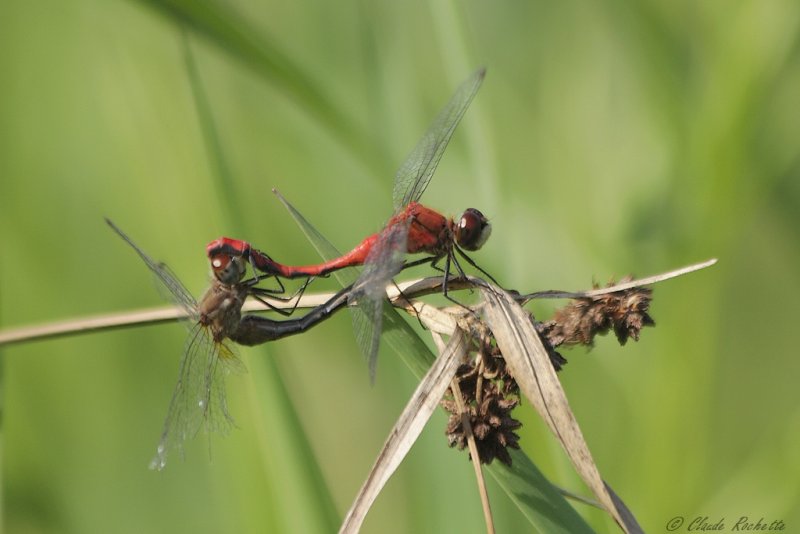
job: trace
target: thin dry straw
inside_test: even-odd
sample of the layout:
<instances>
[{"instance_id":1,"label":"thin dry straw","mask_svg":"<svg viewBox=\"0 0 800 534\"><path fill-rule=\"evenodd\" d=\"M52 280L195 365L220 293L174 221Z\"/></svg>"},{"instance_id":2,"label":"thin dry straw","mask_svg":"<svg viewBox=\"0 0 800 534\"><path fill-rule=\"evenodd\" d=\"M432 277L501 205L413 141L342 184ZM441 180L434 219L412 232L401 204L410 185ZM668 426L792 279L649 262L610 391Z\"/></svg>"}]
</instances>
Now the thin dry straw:
<instances>
[{"instance_id":1,"label":"thin dry straw","mask_svg":"<svg viewBox=\"0 0 800 534\"><path fill-rule=\"evenodd\" d=\"M0 331L0 346L24 342L113 329L161 323L187 318L185 311L172 307L160 307L142 310L103 315L10 329L5 331ZM706 268L717 263L715 258L706 261L657 275L604 288L580 292L546 291L533 293L520 297L520 302L524 303L533 298L571 298L592 297L663 281ZM400 288L406 296L420 296L437 290L441 281L438 276L401 283ZM320 293L301 297L298 308L312 308L320 305L332 297L334 293ZM266 309L263 304L253 301L248 301L243 308L242 312L262 311ZM387 289L390 298L394 299L399 295L396 287L390 285ZM292 303L273 301L272 306L285 308L292 307Z\"/></svg>"}]
</instances>

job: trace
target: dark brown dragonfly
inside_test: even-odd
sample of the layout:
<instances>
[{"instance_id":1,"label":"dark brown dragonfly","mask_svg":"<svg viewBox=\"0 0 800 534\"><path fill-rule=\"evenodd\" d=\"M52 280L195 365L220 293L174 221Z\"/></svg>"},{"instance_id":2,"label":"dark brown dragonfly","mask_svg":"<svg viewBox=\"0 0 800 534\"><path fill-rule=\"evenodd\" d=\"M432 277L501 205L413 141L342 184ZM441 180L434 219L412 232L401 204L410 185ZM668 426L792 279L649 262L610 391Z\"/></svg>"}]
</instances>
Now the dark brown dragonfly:
<instances>
[{"instance_id":1,"label":"dark brown dragonfly","mask_svg":"<svg viewBox=\"0 0 800 534\"><path fill-rule=\"evenodd\" d=\"M226 433L234 423L228 410L224 380L227 373L245 371L244 365L231 349L228 340L244 345L256 345L303 332L322 321L347 304L350 287L343 289L327 302L314 309L301 318L278 321L254 315L241 315L242 306L248 296L260 297L270 292L256 287L257 279L244 280L247 265L240 255L231 257L224 272L216 273L209 288L197 302L166 264L154 261L111 221L106 219L107 223L126 243L132 247L152 272L167 298L182 308L187 313L189 333L182 354L178 379L172 396L155 457L150 464L151 469L162 470L166 465L168 453L175 449L183 453L183 443L194 437L202 427L208 432Z\"/></svg>"}]
</instances>

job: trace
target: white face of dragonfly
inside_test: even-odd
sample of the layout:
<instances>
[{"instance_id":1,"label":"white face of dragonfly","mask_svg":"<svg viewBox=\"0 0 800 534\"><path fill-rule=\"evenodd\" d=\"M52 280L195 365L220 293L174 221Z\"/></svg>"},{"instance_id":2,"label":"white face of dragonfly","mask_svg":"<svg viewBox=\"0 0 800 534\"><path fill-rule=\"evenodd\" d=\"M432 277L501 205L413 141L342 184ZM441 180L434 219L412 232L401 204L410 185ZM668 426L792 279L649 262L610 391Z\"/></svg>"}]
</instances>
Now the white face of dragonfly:
<instances>
[{"instance_id":1,"label":"white face of dragonfly","mask_svg":"<svg viewBox=\"0 0 800 534\"><path fill-rule=\"evenodd\" d=\"M246 263L243 257L238 255L232 255L221 253L210 257L211 266L214 276L222 283L228 285L233 285L238 283L244 277L246 270Z\"/></svg>"},{"instance_id":2,"label":"white face of dragonfly","mask_svg":"<svg viewBox=\"0 0 800 534\"><path fill-rule=\"evenodd\" d=\"M473 208L468 208L460 217L455 229L455 235L456 241L461 248L470 251L475 251L481 248L491 234L491 225L486 217L478 210Z\"/></svg>"}]
</instances>

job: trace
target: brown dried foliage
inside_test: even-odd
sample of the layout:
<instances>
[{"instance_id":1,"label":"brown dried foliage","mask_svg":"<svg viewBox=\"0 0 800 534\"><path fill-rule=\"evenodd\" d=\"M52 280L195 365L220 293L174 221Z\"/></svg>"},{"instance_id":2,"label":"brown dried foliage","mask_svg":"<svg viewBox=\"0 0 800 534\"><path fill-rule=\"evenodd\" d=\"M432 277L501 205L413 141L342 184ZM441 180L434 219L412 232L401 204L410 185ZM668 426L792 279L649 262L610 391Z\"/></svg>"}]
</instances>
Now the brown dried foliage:
<instances>
[{"instance_id":1,"label":"brown dried foliage","mask_svg":"<svg viewBox=\"0 0 800 534\"><path fill-rule=\"evenodd\" d=\"M519 436L515 432L522 424L510 414L520 404L519 389L514 379L506 370L505 360L488 332L474 334L474 349L477 355L473 361L462 365L456 375L467 413L460 413L451 389L440 404L450 415L446 430L450 446L463 450L467 445L467 434L464 423L467 419L474 436L481 463L490 464L495 458L507 465L512 464L508 448L519 449ZM560 371L567 362L555 349L563 345L569 346L578 345L592 346L595 336L605 334L613 330L620 344L624 345L630 337L638 341L642 327L656 325L648 313L653 291L649 288L638 287L595 297L578 298L556 312L550 321L538 322L531 318L556 370ZM627 276L622 282L632 280Z\"/></svg>"}]
</instances>

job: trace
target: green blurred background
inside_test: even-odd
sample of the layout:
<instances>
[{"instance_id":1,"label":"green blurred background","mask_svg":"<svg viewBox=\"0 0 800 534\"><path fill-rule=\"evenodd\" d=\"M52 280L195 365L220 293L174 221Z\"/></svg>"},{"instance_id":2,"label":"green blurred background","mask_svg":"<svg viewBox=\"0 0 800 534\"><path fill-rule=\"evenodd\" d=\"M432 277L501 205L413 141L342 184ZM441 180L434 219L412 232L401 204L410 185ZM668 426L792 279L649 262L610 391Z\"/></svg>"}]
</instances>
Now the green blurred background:
<instances>
[{"instance_id":1,"label":"green blurred background","mask_svg":"<svg viewBox=\"0 0 800 534\"><path fill-rule=\"evenodd\" d=\"M604 337L592 351L572 350L561 378L601 472L649 532L662 532L672 517L723 519L729 530L740 516L785 521L788 532L800 532L800 418L795 299L800 291L800 3L793 0L490 2L320 2L220 1L210 4L126 0L4 1L0 7L0 319L4 328L160 305L147 269L102 222L109 215L154 257L166 261L196 295L208 281L203 245L220 234L246 238L283 262L314 262L318 257L269 190L276 186L341 250L378 228L390 213L393 172L460 81L481 64L489 72L423 200L448 214L473 205L491 217L495 234L475 259L505 285L522 290L577 289L627 273L652 274L711 257L721 259L714 268L657 286L652 312L658 326L624 348ZM202 436L189 444L186 462L174 456L163 474L148 470L177 373L185 330L174 323L3 348L2 516L6 532L327 532L336 529L416 381L392 351L383 350L373 388L344 313L305 335L240 352L251 373L227 379L231 408L240 428L212 440L212 460ZM367 532L481 532L483 523L468 455L446 448L444 414L437 414L366 520ZM555 483L581 493L587 492L528 404L519 410L525 451ZM499 532L528 532L532 528L493 482L489 485ZM616 527L602 512L576 505L594 528L615 533ZM203 116L214 120L216 141L203 134ZM532 308L544 316L553 308L547 304ZM213 157L214 141L226 160ZM335 289L333 279L314 287Z\"/></svg>"}]
</instances>

